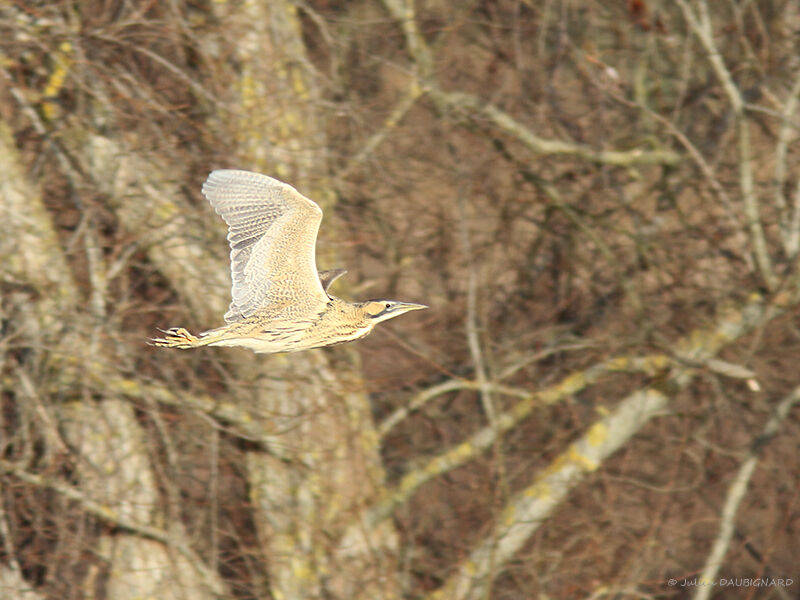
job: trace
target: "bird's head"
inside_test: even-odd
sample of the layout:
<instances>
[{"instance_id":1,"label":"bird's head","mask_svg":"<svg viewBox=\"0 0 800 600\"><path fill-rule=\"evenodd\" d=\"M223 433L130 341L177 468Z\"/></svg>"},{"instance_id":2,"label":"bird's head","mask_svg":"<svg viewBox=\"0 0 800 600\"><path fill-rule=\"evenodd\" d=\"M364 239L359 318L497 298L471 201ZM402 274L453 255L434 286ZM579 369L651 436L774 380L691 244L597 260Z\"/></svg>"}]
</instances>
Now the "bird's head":
<instances>
[{"instance_id":1,"label":"bird's head","mask_svg":"<svg viewBox=\"0 0 800 600\"><path fill-rule=\"evenodd\" d=\"M362 307L367 316L371 321L374 324L399 316L410 311L429 308L425 305L391 300L380 300L371 300L363 303Z\"/></svg>"}]
</instances>

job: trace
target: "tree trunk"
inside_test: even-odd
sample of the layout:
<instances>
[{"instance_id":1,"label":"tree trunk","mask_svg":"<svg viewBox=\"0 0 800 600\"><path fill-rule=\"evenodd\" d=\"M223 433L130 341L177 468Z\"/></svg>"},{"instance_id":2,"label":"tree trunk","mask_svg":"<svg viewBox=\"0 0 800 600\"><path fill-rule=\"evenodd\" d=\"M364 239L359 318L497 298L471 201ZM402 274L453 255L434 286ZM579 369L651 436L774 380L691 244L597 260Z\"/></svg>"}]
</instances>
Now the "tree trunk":
<instances>
[{"instance_id":1,"label":"tree trunk","mask_svg":"<svg viewBox=\"0 0 800 600\"><path fill-rule=\"evenodd\" d=\"M253 399L266 414L274 414L273 425L283 432L281 454L253 451L248 454L247 467L259 536L270 566L272 593L277 598L314 598L369 599L397 597L394 561L397 540L390 522L373 529L362 529L359 538L342 543L341 536L360 510L377 496L384 479L373 421L354 352L340 349L347 358L332 365L325 351L246 358L272 377L259 387ZM242 66L222 117L236 115L232 121L223 120L216 129L233 132L238 143L236 163L219 165L255 169L284 179L329 210L334 200L329 187L324 124L318 106L320 96L314 71L306 57L295 6L288 2L244 3L233 14L219 15L233 26L225 31L237 39L235 60ZM332 252L318 251L319 268L333 268L336 264L325 264ZM321 247L334 224L329 217L323 222Z\"/></svg>"}]
</instances>

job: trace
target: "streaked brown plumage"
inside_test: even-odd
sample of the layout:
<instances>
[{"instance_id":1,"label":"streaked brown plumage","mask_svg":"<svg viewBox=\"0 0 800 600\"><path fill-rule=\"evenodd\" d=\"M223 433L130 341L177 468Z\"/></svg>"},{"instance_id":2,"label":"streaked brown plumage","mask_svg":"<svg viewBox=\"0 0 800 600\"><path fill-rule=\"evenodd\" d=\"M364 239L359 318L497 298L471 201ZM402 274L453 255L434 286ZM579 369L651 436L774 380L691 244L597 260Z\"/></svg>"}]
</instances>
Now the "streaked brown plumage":
<instances>
[{"instance_id":1,"label":"streaked brown plumage","mask_svg":"<svg viewBox=\"0 0 800 600\"><path fill-rule=\"evenodd\" d=\"M164 331L165 337L151 339L152 345L185 349L203 346L242 346L259 353L293 352L355 340L367 335L377 323L427 306L390 300L373 300L353 304L329 295L327 291L332 282L346 272L341 269L317 272L315 258L315 245L322 214L318 205L302 195L289 185L264 175L243 170L218 170L211 173L202 188L203 194L229 226L228 240L231 248L232 302L225 316L226 326L193 335L181 327Z\"/></svg>"}]
</instances>

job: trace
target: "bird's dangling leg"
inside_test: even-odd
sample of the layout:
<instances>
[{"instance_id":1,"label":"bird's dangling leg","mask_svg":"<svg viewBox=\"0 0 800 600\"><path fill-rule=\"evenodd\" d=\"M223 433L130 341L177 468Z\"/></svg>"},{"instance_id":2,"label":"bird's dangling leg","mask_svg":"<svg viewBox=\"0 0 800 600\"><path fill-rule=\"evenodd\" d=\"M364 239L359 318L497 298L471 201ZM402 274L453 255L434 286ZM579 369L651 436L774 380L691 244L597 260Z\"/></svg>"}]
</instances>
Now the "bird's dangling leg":
<instances>
[{"instance_id":1,"label":"bird's dangling leg","mask_svg":"<svg viewBox=\"0 0 800 600\"><path fill-rule=\"evenodd\" d=\"M159 330L166 335L162 338L153 338L148 341L152 345L162 347L168 347L182 349L187 349L203 345L198 337L192 334L187 329L182 328L171 328L167 330Z\"/></svg>"}]
</instances>

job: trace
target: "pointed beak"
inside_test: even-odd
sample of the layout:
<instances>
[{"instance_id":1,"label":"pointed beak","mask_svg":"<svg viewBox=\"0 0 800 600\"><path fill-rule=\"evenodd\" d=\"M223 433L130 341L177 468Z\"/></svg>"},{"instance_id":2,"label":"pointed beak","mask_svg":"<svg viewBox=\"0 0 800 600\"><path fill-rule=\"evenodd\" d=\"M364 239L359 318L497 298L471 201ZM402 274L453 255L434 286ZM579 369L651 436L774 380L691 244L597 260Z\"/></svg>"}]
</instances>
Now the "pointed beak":
<instances>
[{"instance_id":1,"label":"pointed beak","mask_svg":"<svg viewBox=\"0 0 800 600\"><path fill-rule=\"evenodd\" d=\"M413 303L399 302L393 307L393 311L402 312L408 312L408 311L425 309L430 308L426 305Z\"/></svg>"},{"instance_id":2,"label":"pointed beak","mask_svg":"<svg viewBox=\"0 0 800 600\"><path fill-rule=\"evenodd\" d=\"M411 311L425 309L429 307L421 304L395 301L385 301L387 304L387 308L376 316L372 317L372 321L376 323L397 317Z\"/></svg>"}]
</instances>

